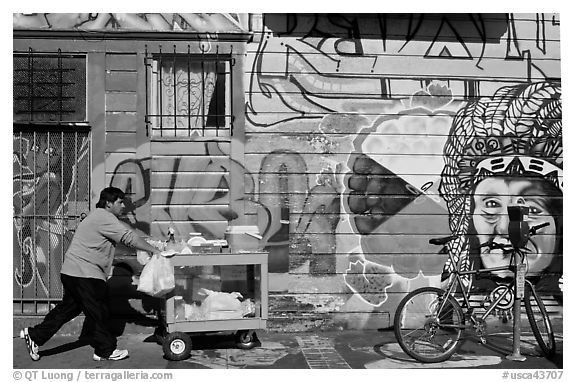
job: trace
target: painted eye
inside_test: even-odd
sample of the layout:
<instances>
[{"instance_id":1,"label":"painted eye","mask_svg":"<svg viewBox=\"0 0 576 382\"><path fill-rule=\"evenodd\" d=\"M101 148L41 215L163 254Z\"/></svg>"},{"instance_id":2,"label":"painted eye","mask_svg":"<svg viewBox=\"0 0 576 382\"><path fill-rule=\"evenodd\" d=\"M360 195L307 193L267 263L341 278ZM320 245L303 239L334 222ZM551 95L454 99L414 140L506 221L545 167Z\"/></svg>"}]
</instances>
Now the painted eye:
<instances>
[{"instance_id":1,"label":"painted eye","mask_svg":"<svg viewBox=\"0 0 576 382\"><path fill-rule=\"evenodd\" d=\"M543 213L543 210L536 206L530 206L529 209L529 213L534 215L538 215Z\"/></svg>"},{"instance_id":2,"label":"painted eye","mask_svg":"<svg viewBox=\"0 0 576 382\"><path fill-rule=\"evenodd\" d=\"M501 207L501 205L498 201L494 200L488 200L486 201L485 202L485 206L488 208L497 208Z\"/></svg>"},{"instance_id":3,"label":"painted eye","mask_svg":"<svg viewBox=\"0 0 576 382\"><path fill-rule=\"evenodd\" d=\"M33 145L30 149L31 152L38 152L39 150L39 146L35 145Z\"/></svg>"}]
</instances>

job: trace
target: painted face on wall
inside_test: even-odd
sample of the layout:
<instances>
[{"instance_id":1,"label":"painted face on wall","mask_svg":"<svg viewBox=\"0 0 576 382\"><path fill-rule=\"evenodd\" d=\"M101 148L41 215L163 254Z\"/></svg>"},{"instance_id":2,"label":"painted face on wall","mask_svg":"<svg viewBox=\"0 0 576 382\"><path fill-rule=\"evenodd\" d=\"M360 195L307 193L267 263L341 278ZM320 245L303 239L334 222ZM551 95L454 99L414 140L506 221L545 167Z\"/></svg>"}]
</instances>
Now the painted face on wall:
<instances>
[{"instance_id":1,"label":"painted face on wall","mask_svg":"<svg viewBox=\"0 0 576 382\"><path fill-rule=\"evenodd\" d=\"M37 174L48 172L51 167L56 165L60 159L59 154L54 147L49 146L46 139L37 139L35 143L31 141L31 146L27 154L26 160L29 167L31 169Z\"/></svg>"},{"instance_id":2,"label":"painted face on wall","mask_svg":"<svg viewBox=\"0 0 576 382\"><path fill-rule=\"evenodd\" d=\"M476 187L473 198L474 205L473 214L473 224L480 243L485 243L491 240L499 244L510 245L508 230L509 219L506 207L514 205L523 205L529 208L529 213L525 220L532 226L549 222L549 226L540 229L537 234L531 237L527 245L528 274L539 274L550 265L555 255L557 227L552 212L549 207L551 195L547 195L541 181L506 178L488 178L481 181ZM484 268L507 266L510 261L510 253L504 254L502 250L482 247L480 255ZM510 271L496 271L492 273L499 277L508 277L513 275Z\"/></svg>"}]
</instances>

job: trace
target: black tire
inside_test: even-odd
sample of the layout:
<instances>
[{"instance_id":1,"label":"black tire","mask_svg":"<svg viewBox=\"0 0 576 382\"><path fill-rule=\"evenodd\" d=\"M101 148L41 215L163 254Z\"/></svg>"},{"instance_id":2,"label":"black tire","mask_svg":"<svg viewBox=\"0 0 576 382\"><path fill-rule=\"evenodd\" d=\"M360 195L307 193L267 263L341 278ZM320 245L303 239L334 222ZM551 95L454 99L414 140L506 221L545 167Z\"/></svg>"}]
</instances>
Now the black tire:
<instances>
[{"instance_id":1,"label":"black tire","mask_svg":"<svg viewBox=\"0 0 576 382\"><path fill-rule=\"evenodd\" d=\"M174 361L178 361L183 360L189 357L192 349L192 341L189 335L185 333L181 332L174 332L167 334L163 341L163 349L165 357L170 360Z\"/></svg>"},{"instance_id":2,"label":"black tire","mask_svg":"<svg viewBox=\"0 0 576 382\"><path fill-rule=\"evenodd\" d=\"M461 307L454 297L449 294L441 312L437 311L439 307L438 303L444 296L444 291L438 288L430 287L423 287L415 290L407 294L397 307L394 319L394 331L397 341L405 353L418 361L425 363L441 362L450 358L460 345L461 334L464 329L465 318Z\"/></svg>"},{"instance_id":3,"label":"black tire","mask_svg":"<svg viewBox=\"0 0 576 382\"><path fill-rule=\"evenodd\" d=\"M257 339L256 335L254 331L245 330L241 330L236 332L235 336L236 342L236 346L241 349L249 350L255 347L257 343Z\"/></svg>"},{"instance_id":4,"label":"black tire","mask_svg":"<svg viewBox=\"0 0 576 382\"><path fill-rule=\"evenodd\" d=\"M543 353L546 357L550 357L554 355L556 351L556 345L552 325L544 304L534 289L534 286L530 283L526 283L524 297L524 304L527 316L533 333Z\"/></svg>"}]
</instances>

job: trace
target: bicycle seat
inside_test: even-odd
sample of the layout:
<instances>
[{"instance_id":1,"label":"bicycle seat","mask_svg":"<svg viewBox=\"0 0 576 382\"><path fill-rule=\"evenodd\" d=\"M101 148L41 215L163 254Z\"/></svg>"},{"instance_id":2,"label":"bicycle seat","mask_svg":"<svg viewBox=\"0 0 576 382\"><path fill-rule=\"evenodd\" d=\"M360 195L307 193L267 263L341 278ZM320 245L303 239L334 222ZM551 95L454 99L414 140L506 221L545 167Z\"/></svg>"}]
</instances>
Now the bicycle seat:
<instances>
[{"instance_id":1,"label":"bicycle seat","mask_svg":"<svg viewBox=\"0 0 576 382\"><path fill-rule=\"evenodd\" d=\"M429 240L429 243L435 245L444 245L449 242L457 238L457 236L451 235L453 236L449 236L440 238L433 238Z\"/></svg>"}]
</instances>

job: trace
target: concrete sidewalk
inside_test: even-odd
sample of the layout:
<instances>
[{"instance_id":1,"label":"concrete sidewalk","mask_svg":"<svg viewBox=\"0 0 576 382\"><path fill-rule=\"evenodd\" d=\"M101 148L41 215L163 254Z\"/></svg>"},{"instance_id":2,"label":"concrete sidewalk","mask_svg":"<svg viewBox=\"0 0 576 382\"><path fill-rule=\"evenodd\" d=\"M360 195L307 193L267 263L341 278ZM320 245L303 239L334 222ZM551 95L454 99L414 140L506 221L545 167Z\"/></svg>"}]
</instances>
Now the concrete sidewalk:
<instances>
[{"instance_id":1,"label":"concrete sidewalk","mask_svg":"<svg viewBox=\"0 0 576 382\"><path fill-rule=\"evenodd\" d=\"M251 350L242 350L235 347L233 335L225 333L197 335L193 334L193 349L190 357L182 361L170 361L164 358L162 346L156 343L152 328L143 328L150 333L135 333L129 329L118 340L118 347L130 350L130 356L127 360L98 362L92 360L93 349L88 345L78 342L76 336L66 335L57 335L41 348L42 358L36 362L32 361L27 354L24 340L13 338L13 368L18 369L195 369L200 368L219 369L381 369L424 368L539 369L563 369L563 339L561 327L556 328L557 354L551 361L540 355L538 346L529 328L523 326L521 345L521 353L527 357L526 362L508 361L505 356L512 352L512 337L510 325L495 326L489 333L487 345L481 345L471 331L467 331L461 348L449 361L433 364L422 364L405 355L397 344L392 330L372 330L328 332L282 333L258 330L259 345Z\"/></svg>"}]
</instances>

